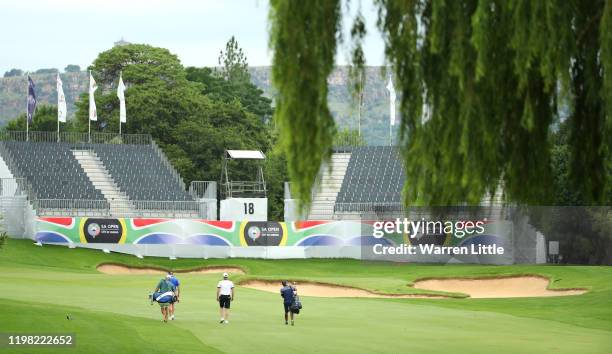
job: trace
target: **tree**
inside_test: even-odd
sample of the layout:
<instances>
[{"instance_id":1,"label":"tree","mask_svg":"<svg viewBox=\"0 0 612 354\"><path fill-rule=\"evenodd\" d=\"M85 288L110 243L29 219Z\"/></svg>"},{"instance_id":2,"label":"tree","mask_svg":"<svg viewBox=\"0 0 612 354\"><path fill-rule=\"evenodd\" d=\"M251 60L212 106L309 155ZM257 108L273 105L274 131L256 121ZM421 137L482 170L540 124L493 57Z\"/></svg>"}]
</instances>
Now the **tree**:
<instances>
[{"instance_id":1,"label":"tree","mask_svg":"<svg viewBox=\"0 0 612 354\"><path fill-rule=\"evenodd\" d=\"M195 119L204 112L207 101L200 96L198 86L186 81L184 69L177 57L166 49L137 44L114 47L100 54L89 68L99 87L95 95L98 117L98 122L92 122L92 131L118 132L119 124L119 102L116 95L116 86L121 72L127 88L126 92L127 122L124 126L123 132L151 134L163 144L173 143L168 133L172 127L178 125L183 119ZM77 128L81 131L88 131L88 94L84 93L76 104Z\"/></svg>"},{"instance_id":2,"label":"tree","mask_svg":"<svg viewBox=\"0 0 612 354\"><path fill-rule=\"evenodd\" d=\"M234 36L232 36L226 44L225 51L221 50L218 60L219 64L221 67L220 76L230 82L249 82L250 76L248 72L248 66L246 57Z\"/></svg>"},{"instance_id":3,"label":"tree","mask_svg":"<svg viewBox=\"0 0 612 354\"><path fill-rule=\"evenodd\" d=\"M266 155L266 159L264 169L267 190L269 214L269 220L283 220L284 216L284 184L287 180L287 164L285 155L280 145L276 144L270 149ZM278 142L277 132L272 129L271 142Z\"/></svg>"},{"instance_id":4,"label":"tree","mask_svg":"<svg viewBox=\"0 0 612 354\"><path fill-rule=\"evenodd\" d=\"M281 142L287 159L289 177L294 182L292 190L301 201L300 205L305 208L309 205L311 197L311 188L319 171L321 162L330 158L335 125L327 104L328 85L326 80L333 68L336 49L336 34L340 29L341 3L337 0L315 0L307 2L272 0L270 9L271 27L271 45L274 51L272 74L272 81L278 91L276 99L275 120L279 129Z\"/></svg>"},{"instance_id":5,"label":"tree","mask_svg":"<svg viewBox=\"0 0 612 354\"><path fill-rule=\"evenodd\" d=\"M57 131L57 106L53 105L39 105L37 108L31 124L29 126L29 131ZM13 131L26 131L26 114L24 113L7 123L6 130ZM65 123L61 123L61 131L68 131L72 130L72 120Z\"/></svg>"},{"instance_id":6,"label":"tree","mask_svg":"<svg viewBox=\"0 0 612 354\"><path fill-rule=\"evenodd\" d=\"M286 179L285 161L273 148L277 141L276 136L270 133L274 129L268 121L272 114L271 100L263 96L263 92L250 81L247 58L233 36L226 45L226 51L221 51L219 62L222 67L221 71L216 71L209 68L200 68L190 67L186 68L187 80L200 84L202 94L215 103L211 111L217 113L210 116L210 122L218 131L209 127L193 126L187 122L176 131L181 136L188 136L196 132L210 144L182 144L183 148L173 147L173 152L182 157L182 165L187 171L196 166L200 167L198 175L205 179L217 179L221 172L221 161L210 156L221 157L225 149L258 149L266 153L265 174L267 180L269 213L270 218L280 220L283 216L283 183ZM232 178L247 180L252 179L256 172L251 169L236 169ZM195 163L190 165L183 156L192 156Z\"/></svg>"},{"instance_id":7,"label":"tree","mask_svg":"<svg viewBox=\"0 0 612 354\"><path fill-rule=\"evenodd\" d=\"M358 131L349 129L343 129L336 134L334 138L334 146L363 146L367 145L365 141Z\"/></svg>"},{"instance_id":8,"label":"tree","mask_svg":"<svg viewBox=\"0 0 612 354\"><path fill-rule=\"evenodd\" d=\"M227 102L238 99L246 109L260 117L263 121L267 121L272 115L273 111L271 105L271 100L263 95L263 91L252 83L250 74L248 70L248 62L246 56L233 35L226 45L226 50L220 52L219 61L221 68L220 70L215 70L208 68L200 68L190 67L186 68L187 76L188 80L204 84L203 93L209 97Z\"/></svg>"},{"instance_id":9,"label":"tree","mask_svg":"<svg viewBox=\"0 0 612 354\"><path fill-rule=\"evenodd\" d=\"M23 70L14 68L4 73L4 77L8 77L23 76L24 74Z\"/></svg>"},{"instance_id":10,"label":"tree","mask_svg":"<svg viewBox=\"0 0 612 354\"><path fill-rule=\"evenodd\" d=\"M508 200L520 203L546 203L552 200L551 179L550 127L558 120L559 107L570 107L569 124L569 174L573 188L579 190L586 203L602 203L612 187L608 172L612 165L610 161L612 98L612 2L601 0L589 1L511 1L495 0L421 1L377 0L379 15L377 23L385 42L385 52L400 98L400 140L406 167L405 203L415 205L453 205L459 203L477 204L488 193L493 193L501 181ZM341 24L341 1L292 2L272 0L270 11L273 57L273 82L278 92L275 118L280 127L289 166L289 173L296 186L299 197L307 202L310 198L310 189L322 160L329 157L335 129L326 102L327 78L333 65ZM353 31L357 47L363 31ZM429 113L424 117L423 106Z\"/></svg>"},{"instance_id":11,"label":"tree","mask_svg":"<svg viewBox=\"0 0 612 354\"><path fill-rule=\"evenodd\" d=\"M42 68L44 69L39 69L35 71L35 74L54 74L59 73L59 70L55 68Z\"/></svg>"},{"instance_id":12,"label":"tree","mask_svg":"<svg viewBox=\"0 0 612 354\"><path fill-rule=\"evenodd\" d=\"M187 79L191 81L203 84L202 93L213 100L219 100L228 103L238 99L246 110L258 116L264 122L268 120L272 115L273 111L271 105L271 100L263 95L263 91L249 81L229 81L216 74L214 70L205 67L201 68L191 67L186 68Z\"/></svg>"},{"instance_id":13,"label":"tree","mask_svg":"<svg viewBox=\"0 0 612 354\"><path fill-rule=\"evenodd\" d=\"M64 70L66 73L71 72L80 72L81 70L80 66L79 65L69 64L64 69Z\"/></svg>"},{"instance_id":14,"label":"tree","mask_svg":"<svg viewBox=\"0 0 612 354\"><path fill-rule=\"evenodd\" d=\"M554 197L550 207L538 207L528 208L530 223L545 235L549 241L560 241L560 253L563 257L563 263L610 264L612 260L612 236L609 232L612 226L612 209L608 207L591 207L582 194L582 190L574 189L571 182L570 169L571 158L570 154L569 141L570 121L563 121L551 135L551 167L553 178L552 188ZM602 203L608 206L612 204L612 194L608 194ZM608 170L608 179L612 179L612 170Z\"/></svg>"},{"instance_id":15,"label":"tree","mask_svg":"<svg viewBox=\"0 0 612 354\"><path fill-rule=\"evenodd\" d=\"M125 93L127 112L127 120L123 132L151 134L187 183L194 180L219 180L222 158L225 149L259 149L265 152L271 147L268 128L259 116L244 107L240 94L233 94L220 83L226 79L210 77L210 70L193 68L185 71L177 57L165 49L136 44L115 47L100 54L89 68L100 87L95 96L99 121L92 123L92 130L118 132L119 103L116 94L116 85L121 71L127 88ZM85 93L77 104L76 121L78 131L87 131L88 117L88 97ZM254 175L246 171L238 171L237 178L250 178ZM193 75L188 81L187 74Z\"/></svg>"},{"instance_id":16,"label":"tree","mask_svg":"<svg viewBox=\"0 0 612 354\"><path fill-rule=\"evenodd\" d=\"M1 232L3 233L0 233L0 249L2 249L8 237L7 236L5 232Z\"/></svg>"}]
</instances>

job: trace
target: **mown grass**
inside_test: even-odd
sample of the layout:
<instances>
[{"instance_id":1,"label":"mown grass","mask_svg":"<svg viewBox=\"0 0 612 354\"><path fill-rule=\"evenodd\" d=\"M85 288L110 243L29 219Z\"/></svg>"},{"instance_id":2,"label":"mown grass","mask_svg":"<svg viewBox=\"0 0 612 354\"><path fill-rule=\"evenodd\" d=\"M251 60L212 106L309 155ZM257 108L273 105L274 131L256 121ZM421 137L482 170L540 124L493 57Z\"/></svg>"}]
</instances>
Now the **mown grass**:
<instances>
[{"instance_id":1,"label":"mown grass","mask_svg":"<svg viewBox=\"0 0 612 354\"><path fill-rule=\"evenodd\" d=\"M0 298L7 305L0 322L0 332L72 332L77 334L75 352L161 353L176 352L304 352L357 353L436 352L449 351L471 353L505 353L550 351L561 352L606 353L612 345L612 267L525 266L421 265L362 262L354 260L325 260L189 259L137 258L132 256L52 246L36 247L29 241L9 240L0 254L0 281L8 291L0 291ZM248 274L231 278L235 281L251 278L308 280L349 285L386 293L409 293L417 291L408 285L416 279L428 277L463 277L535 274L550 277L552 288L589 288L587 295L541 298L485 299L371 299L303 298L305 307L295 327L285 327L282 321L282 306L279 295L238 287L229 326L219 325L214 293L218 275L180 274L184 298L177 307L177 320L168 324L161 323L158 307L149 305L146 296L159 279L158 275L104 275L96 271L96 266L104 261L137 266L152 266L175 270L217 265L242 267ZM22 352L32 352L32 348L24 348Z\"/></svg>"}]
</instances>

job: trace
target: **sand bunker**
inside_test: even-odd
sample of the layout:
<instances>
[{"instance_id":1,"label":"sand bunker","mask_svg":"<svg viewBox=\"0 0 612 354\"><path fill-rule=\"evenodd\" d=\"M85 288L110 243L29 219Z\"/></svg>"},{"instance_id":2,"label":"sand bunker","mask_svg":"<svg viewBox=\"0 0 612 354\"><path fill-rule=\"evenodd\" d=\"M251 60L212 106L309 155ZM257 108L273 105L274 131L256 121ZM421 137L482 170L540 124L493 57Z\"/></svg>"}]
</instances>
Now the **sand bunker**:
<instances>
[{"instance_id":1,"label":"sand bunker","mask_svg":"<svg viewBox=\"0 0 612 354\"><path fill-rule=\"evenodd\" d=\"M154 274L164 274L168 271L162 269L149 267L131 267L123 265L113 264L102 264L97 267L98 271L105 274L118 275L135 274L139 275ZM236 274L246 274L243 270L237 267L222 267L212 266L210 267L206 267L189 270L180 270L174 271L174 273L189 274L217 274L226 272L231 275Z\"/></svg>"},{"instance_id":2,"label":"sand bunker","mask_svg":"<svg viewBox=\"0 0 612 354\"><path fill-rule=\"evenodd\" d=\"M416 289L464 294L472 298L503 298L526 297L543 297L556 296L579 295L586 293L587 289L547 289L549 282L548 278L537 276L513 276L511 277L485 278L476 279L462 278L430 279L418 280L413 284ZM298 282L297 286L299 294L303 296L322 297L355 297L378 298L434 298L441 299L455 297L451 295L433 294L382 294L358 288L314 282ZM274 293L278 293L281 286L279 281L255 280L248 280L239 285L244 287Z\"/></svg>"},{"instance_id":3,"label":"sand bunker","mask_svg":"<svg viewBox=\"0 0 612 354\"><path fill-rule=\"evenodd\" d=\"M329 284L310 282L297 282L298 295L302 296L323 297L354 297L377 298L445 298L448 296L440 295L427 295L405 294L382 294L362 289ZM280 281L249 280L240 284L240 286L252 289L275 293L279 293L281 286Z\"/></svg>"},{"instance_id":4,"label":"sand bunker","mask_svg":"<svg viewBox=\"0 0 612 354\"><path fill-rule=\"evenodd\" d=\"M512 277L470 279L451 278L447 279L440 278L434 279L427 279L415 281L414 288L426 290L458 293L462 293L468 295L472 298L501 298L524 297L543 297L556 296L579 295L588 292L584 289L547 289L549 282L548 278L537 276L514 276Z\"/></svg>"}]
</instances>

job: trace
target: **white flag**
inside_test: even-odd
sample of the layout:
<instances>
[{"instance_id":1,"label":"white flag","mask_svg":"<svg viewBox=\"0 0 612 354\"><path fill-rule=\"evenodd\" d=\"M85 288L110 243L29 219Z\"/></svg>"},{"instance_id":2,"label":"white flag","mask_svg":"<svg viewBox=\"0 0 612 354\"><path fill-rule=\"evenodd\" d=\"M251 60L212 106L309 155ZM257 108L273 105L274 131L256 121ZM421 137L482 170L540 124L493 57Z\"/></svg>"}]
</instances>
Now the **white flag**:
<instances>
[{"instance_id":1,"label":"white flag","mask_svg":"<svg viewBox=\"0 0 612 354\"><path fill-rule=\"evenodd\" d=\"M120 73L120 78L117 90L117 97L119 98L120 104L120 123L126 123L126 113L125 98L124 94L125 88L125 86L123 82L121 74Z\"/></svg>"},{"instance_id":2,"label":"white flag","mask_svg":"<svg viewBox=\"0 0 612 354\"><path fill-rule=\"evenodd\" d=\"M97 112L95 102L94 93L97 89L97 85L90 71L90 76L89 97L89 119L92 121L97 121Z\"/></svg>"},{"instance_id":3,"label":"white flag","mask_svg":"<svg viewBox=\"0 0 612 354\"><path fill-rule=\"evenodd\" d=\"M64 93L63 88L63 84L60 77L59 72L57 75L57 80L56 84L57 86L58 104L57 108L58 114L58 121L61 122L65 123L66 121L67 111L67 107Z\"/></svg>"},{"instance_id":4,"label":"white flag","mask_svg":"<svg viewBox=\"0 0 612 354\"><path fill-rule=\"evenodd\" d=\"M386 87L389 92L390 96L390 122L391 126L395 125L395 120L396 110L395 108L396 94L392 81L391 76L388 83Z\"/></svg>"}]
</instances>

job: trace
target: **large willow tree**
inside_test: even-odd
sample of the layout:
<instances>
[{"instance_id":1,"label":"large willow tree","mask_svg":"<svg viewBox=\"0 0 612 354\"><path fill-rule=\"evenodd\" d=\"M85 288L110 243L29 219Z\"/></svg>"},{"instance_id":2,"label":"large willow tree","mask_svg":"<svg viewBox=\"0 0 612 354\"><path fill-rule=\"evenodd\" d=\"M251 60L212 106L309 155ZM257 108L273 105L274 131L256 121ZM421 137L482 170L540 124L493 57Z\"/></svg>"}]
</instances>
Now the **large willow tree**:
<instances>
[{"instance_id":1,"label":"large willow tree","mask_svg":"<svg viewBox=\"0 0 612 354\"><path fill-rule=\"evenodd\" d=\"M401 126L400 138L407 178L404 192L406 204L419 205L477 204L488 193L492 193L501 185L509 202L547 204L551 195L550 132L562 120L569 119L571 159L570 171L575 187L588 203L602 203L609 189L612 106L612 0L375 0L378 11L378 26L385 42L385 53L400 95ZM285 1L272 0L270 13L273 60L273 82L278 91L276 117L287 154L290 176L302 201L310 201L310 189L322 161L330 156L335 126L327 106L327 78L333 67L337 44L340 39L343 3L339 0ZM363 18L359 15L351 32L356 69L362 68L360 46L364 33Z\"/></svg>"}]
</instances>

